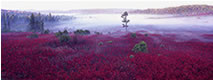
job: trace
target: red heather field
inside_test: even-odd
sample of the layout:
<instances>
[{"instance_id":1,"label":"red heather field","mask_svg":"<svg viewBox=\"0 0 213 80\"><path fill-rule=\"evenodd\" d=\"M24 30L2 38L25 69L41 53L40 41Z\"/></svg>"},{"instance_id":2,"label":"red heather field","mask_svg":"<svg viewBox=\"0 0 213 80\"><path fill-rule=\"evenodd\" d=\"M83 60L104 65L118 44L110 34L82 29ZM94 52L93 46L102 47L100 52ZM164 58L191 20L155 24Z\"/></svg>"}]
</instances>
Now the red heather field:
<instances>
[{"instance_id":1,"label":"red heather field","mask_svg":"<svg viewBox=\"0 0 213 80\"><path fill-rule=\"evenodd\" d=\"M2 42L1 63L1 78L4 80L11 80L24 79L28 80L32 79L37 80L51 80L55 79L60 80L86 80L90 79L105 80L168 80L213 80L213 42L205 42L195 39L190 40L186 41L176 41L177 37L173 34L164 35L154 34L150 34L147 36L141 33L137 33L137 38L132 38L130 34L131 33L120 36L115 37L108 34L104 35L95 35L79 36L77 37L78 43L72 43L61 44L57 38L54 34L39 34L39 37L32 39L25 37L32 33L2 33ZM148 53L134 53L132 50L135 44L139 43L141 41L146 41L148 48ZM213 35L209 34L206 34L202 37L209 39L213 39ZM71 38L71 42L73 41L73 34L70 34ZM130 55L134 55L134 57L130 59ZM100 42L103 42L103 45L99 45Z\"/></svg>"}]
</instances>

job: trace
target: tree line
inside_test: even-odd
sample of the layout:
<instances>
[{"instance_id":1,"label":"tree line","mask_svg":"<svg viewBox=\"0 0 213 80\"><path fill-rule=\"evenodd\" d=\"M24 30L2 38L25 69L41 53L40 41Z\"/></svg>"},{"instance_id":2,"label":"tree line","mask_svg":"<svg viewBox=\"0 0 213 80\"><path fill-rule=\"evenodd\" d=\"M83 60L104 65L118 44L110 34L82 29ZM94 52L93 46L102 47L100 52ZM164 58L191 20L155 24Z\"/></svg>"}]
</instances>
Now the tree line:
<instances>
[{"instance_id":1,"label":"tree line","mask_svg":"<svg viewBox=\"0 0 213 80\"><path fill-rule=\"evenodd\" d=\"M2 32L8 32L12 30L10 29L14 26L16 26L16 24L27 24L28 26L28 31L38 32L42 32L44 29L44 23L49 22L55 22L59 21L60 17L58 16L52 16L52 14L50 13L47 15L42 15L39 13L32 13L27 15L23 14L17 13L2 12L1 16L1 20Z\"/></svg>"}]
</instances>

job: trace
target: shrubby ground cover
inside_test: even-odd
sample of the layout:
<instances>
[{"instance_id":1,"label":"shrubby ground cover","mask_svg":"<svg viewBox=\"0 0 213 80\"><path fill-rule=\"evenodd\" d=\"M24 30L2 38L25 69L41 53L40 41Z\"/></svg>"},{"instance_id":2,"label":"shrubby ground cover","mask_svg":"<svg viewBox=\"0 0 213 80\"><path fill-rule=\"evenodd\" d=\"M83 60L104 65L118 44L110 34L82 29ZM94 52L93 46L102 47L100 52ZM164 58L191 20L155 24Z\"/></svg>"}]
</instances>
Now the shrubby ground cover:
<instances>
[{"instance_id":1,"label":"shrubby ground cover","mask_svg":"<svg viewBox=\"0 0 213 80\"><path fill-rule=\"evenodd\" d=\"M55 79L62 80L86 80L90 79L107 80L164 80L170 79L175 80L175 79L184 80L209 80L213 79L213 42L202 42L198 40L192 40L181 42L176 42L174 36L168 37L163 36L165 35L153 34L149 34L149 36L145 36L144 34L136 33L137 37L132 38L131 33L118 37L113 37L109 35L89 35L75 36L75 34L69 34L66 36L70 36L69 42L61 43L59 39L53 34L38 34L38 38L26 38L33 33L28 33L4 33L0 36L2 36L1 69L1 78L7 80L28 79L42 80L46 79L51 80ZM147 48L148 52L144 53L140 51L136 53L132 50L136 44L141 43L139 42L143 41L147 44ZM213 35L204 35L204 36L212 39Z\"/></svg>"}]
</instances>

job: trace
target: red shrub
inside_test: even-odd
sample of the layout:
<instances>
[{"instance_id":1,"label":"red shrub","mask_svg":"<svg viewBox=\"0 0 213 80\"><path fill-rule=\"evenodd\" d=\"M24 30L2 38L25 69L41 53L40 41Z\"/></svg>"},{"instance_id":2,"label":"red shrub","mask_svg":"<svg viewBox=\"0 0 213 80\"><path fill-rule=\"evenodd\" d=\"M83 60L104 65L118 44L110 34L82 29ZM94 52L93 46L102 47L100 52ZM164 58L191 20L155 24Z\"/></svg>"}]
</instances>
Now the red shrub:
<instances>
[{"instance_id":1,"label":"red shrub","mask_svg":"<svg viewBox=\"0 0 213 80\"><path fill-rule=\"evenodd\" d=\"M142 34L137 33L137 37L132 39L130 34L119 37L111 37L107 35L98 35L82 36L78 36L78 40L84 41L82 43L76 44L60 44L57 38L52 34L43 35L39 35L39 38L31 39L25 37L31 33L8 33L6 34L2 34L2 61L1 63L2 79L33 79L37 80L44 79L74 80L78 79L83 80L93 79L97 79L104 80L102 79L110 80L114 79L116 80L137 79L141 80L148 79L163 79L161 80L170 79L177 79L182 80L189 79L193 80L197 79L204 80L208 80L212 79L213 69L213 54L212 56L213 48L213 43L209 42L208 43L204 42L191 41L183 42L175 42L175 39L170 36L165 37L160 35L154 34L150 34L147 38ZM148 46L148 53L135 53L131 51L135 44L141 41L145 41ZM99 46L98 43L103 41L103 45ZM131 55L135 56L132 58L128 57ZM107 41L112 41L112 43L108 43Z\"/></svg>"}]
</instances>

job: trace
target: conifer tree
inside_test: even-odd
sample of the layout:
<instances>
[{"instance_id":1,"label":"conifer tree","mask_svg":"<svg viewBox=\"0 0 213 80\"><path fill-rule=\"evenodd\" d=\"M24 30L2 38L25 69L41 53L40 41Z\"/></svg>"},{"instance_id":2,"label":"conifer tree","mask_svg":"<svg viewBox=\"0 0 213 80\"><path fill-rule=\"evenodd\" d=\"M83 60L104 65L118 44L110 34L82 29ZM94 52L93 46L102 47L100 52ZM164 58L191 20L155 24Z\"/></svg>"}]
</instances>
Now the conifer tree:
<instances>
[{"instance_id":1,"label":"conifer tree","mask_svg":"<svg viewBox=\"0 0 213 80\"><path fill-rule=\"evenodd\" d=\"M124 28L125 27L127 31L128 24L127 26L127 24L131 21L127 19L128 13L126 10L121 16L121 18L123 18L122 22L124 23L122 24Z\"/></svg>"}]
</instances>

